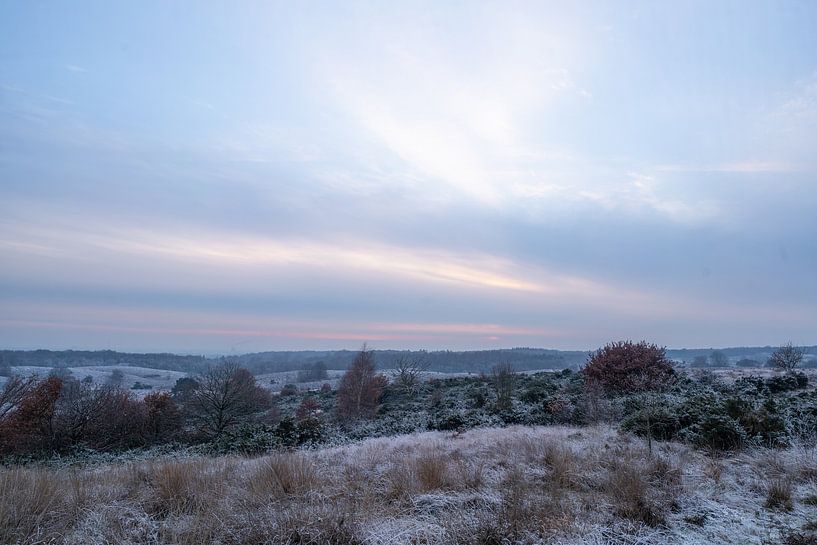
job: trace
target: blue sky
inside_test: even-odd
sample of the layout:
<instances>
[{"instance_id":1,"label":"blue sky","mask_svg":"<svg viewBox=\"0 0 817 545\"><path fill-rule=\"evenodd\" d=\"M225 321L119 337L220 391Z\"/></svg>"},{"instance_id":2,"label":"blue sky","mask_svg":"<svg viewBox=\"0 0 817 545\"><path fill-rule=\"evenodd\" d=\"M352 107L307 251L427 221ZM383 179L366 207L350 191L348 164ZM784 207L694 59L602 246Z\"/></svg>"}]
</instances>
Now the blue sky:
<instances>
[{"instance_id":1,"label":"blue sky","mask_svg":"<svg viewBox=\"0 0 817 545\"><path fill-rule=\"evenodd\" d=\"M270 349L396 347L456 349L519 346L590 349L615 338L643 338L670 346L714 346L817 342L817 8L814 2L741 2L415 2L409 3L293 2L1 2L0 14L0 345L11 348L104 348L219 353Z\"/></svg>"}]
</instances>

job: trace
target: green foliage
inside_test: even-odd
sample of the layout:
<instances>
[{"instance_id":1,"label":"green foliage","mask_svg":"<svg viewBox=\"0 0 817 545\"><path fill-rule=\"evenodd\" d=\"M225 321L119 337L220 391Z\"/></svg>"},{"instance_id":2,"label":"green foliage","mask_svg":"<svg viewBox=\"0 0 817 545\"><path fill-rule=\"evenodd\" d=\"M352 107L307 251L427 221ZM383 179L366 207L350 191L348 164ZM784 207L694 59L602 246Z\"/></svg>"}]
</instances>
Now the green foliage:
<instances>
[{"instance_id":1,"label":"green foliage","mask_svg":"<svg viewBox=\"0 0 817 545\"><path fill-rule=\"evenodd\" d=\"M282 388L280 392L280 396L293 396L298 394L298 387L294 384L285 384Z\"/></svg>"},{"instance_id":2,"label":"green foliage","mask_svg":"<svg viewBox=\"0 0 817 545\"><path fill-rule=\"evenodd\" d=\"M226 431L210 443L210 450L215 454L238 453L249 455L254 455L264 453L273 449L278 443L277 438L270 426L251 424L243 424Z\"/></svg>"},{"instance_id":3,"label":"green foliage","mask_svg":"<svg viewBox=\"0 0 817 545\"><path fill-rule=\"evenodd\" d=\"M744 430L738 421L725 414L709 414L699 422L682 430L678 435L683 439L699 447L722 451L726 451L738 449L745 444L747 438Z\"/></svg>"},{"instance_id":4,"label":"green foliage","mask_svg":"<svg viewBox=\"0 0 817 545\"><path fill-rule=\"evenodd\" d=\"M655 408L643 408L636 411L624 418L621 425L622 429L643 437L651 437L657 440L669 440L674 439L681 428L679 419L672 408L664 406Z\"/></svg>"}]
</instances>

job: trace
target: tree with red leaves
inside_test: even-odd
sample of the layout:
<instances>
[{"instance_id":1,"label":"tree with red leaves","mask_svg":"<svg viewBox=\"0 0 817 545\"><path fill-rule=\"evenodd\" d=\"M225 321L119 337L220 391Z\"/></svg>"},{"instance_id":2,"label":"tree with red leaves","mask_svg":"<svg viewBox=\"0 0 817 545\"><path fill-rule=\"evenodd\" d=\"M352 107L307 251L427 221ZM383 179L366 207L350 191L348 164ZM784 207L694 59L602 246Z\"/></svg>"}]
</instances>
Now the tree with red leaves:
<instances>
[{"instance_id":1,"label":"tree with red leaves","mask_svg":"<svg viewBox=\"0 0 817 545\"><path fill-rule=\"evenodd\" d=\"M169 392L154 392L145 396L143 401L146 407L146 413L145 435L148 442L157 443L174 439L182 429L183 419L181 412Z\"/></svg>"},{"instance_id":2,"label":"tree with red leaves","mask_svg":"<svg viewBox=\"0 0 817 545\"><path fill-rule=\"evenodd\" d=\"M32 384L16 401L14 407L5 412L0 423L0 451L8 453L15 452L27 452L51 448L53 440L53 420L56 404L62 388L62 380L57 377L50 377L45 380Z\"/></svg>"},{"instance_id":3,"label":"tree with red leaves","mask_svg":"<svg viewBox=\"0 0 817 545\"><path fill-rule=\"evenodd\" d=\"M590 382L601 385L605 390L616 393L625 393L652 390L660 387L668 382L674 373L672 365L666 356L665 348L643 341L636 343L628 340L610 343L591 354L588 362L583 371L585 378Z\"/></svg>"},{"instance_id":4,"label":"tree with red leaves","mask_svg":"<svg viewBox=\"0 0 817 545\"><path fill-rule=\"evenodd\" d=\"M341 380L337 390L337 406L338 416L341 421L350 421L360 418L370 418L374 416L384 389L388 382L384 375L376 373L376 368L374 354L364 345Z\"/></svg>"},{"instance_id":5,"label":"tree with red leaves","mask_svg":"<svg viewBox=\"0 0 817 545\"><path fill-rule=\"evenodd\" d=\"M302 422L308 420L317 418L321 409L320 405L314 397L308 396L302 400L297 409L295 414L296 422Z\"/></svg>"}]
</instances>

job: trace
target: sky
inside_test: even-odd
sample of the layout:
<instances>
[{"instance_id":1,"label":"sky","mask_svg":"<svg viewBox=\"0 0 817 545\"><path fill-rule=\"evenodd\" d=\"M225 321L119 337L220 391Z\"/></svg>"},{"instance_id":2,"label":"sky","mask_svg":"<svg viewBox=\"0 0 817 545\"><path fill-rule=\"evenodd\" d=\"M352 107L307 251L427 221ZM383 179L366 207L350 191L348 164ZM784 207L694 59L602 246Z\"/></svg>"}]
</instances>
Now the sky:
<instances>
[{"instance_id":1,"label":"sky","mask_svg":"<svg viewBox=\"0 0 817 545\"><path fill-rule=\"evenodd\" d=\"M522 346L591 350L613 339L644 339L674 348L817 343L817 3L808 1L554 2L62 2L1 2L0 7L0 348L103 349L225 354L269 350L358 348L364 341L374 348L476 349Z\"/></svg>"}]
</instances>

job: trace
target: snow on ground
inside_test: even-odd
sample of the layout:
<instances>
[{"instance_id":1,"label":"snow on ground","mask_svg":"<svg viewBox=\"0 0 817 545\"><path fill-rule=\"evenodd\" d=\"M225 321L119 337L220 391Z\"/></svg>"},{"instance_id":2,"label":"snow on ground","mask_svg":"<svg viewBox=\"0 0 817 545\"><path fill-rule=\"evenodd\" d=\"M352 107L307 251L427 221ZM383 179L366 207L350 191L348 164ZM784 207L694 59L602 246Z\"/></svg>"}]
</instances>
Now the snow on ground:
<instances>
[{"instance_id":1,"label":"snow on ground","mask_svg":"<svg viewBox=\"0 0 817 545\"><path fill-rule=\"evenodd\" d=\"M113 366L93 366L71 367L67 368L76 379L81 381L89 376L94 384L106 384L111 378L113 371L117 369L122 371L123 375L121 384L124 388L131 389L138 383L150 387L136 389L132 391L140 397L152 391L163 390L171 390L177 379L190 375L184 372L123 365ZM24 376L37 375L41 377L47 377L53 368L49 367L17 366L12 368L12 372Z\"/></svg>"}]
</instances>

